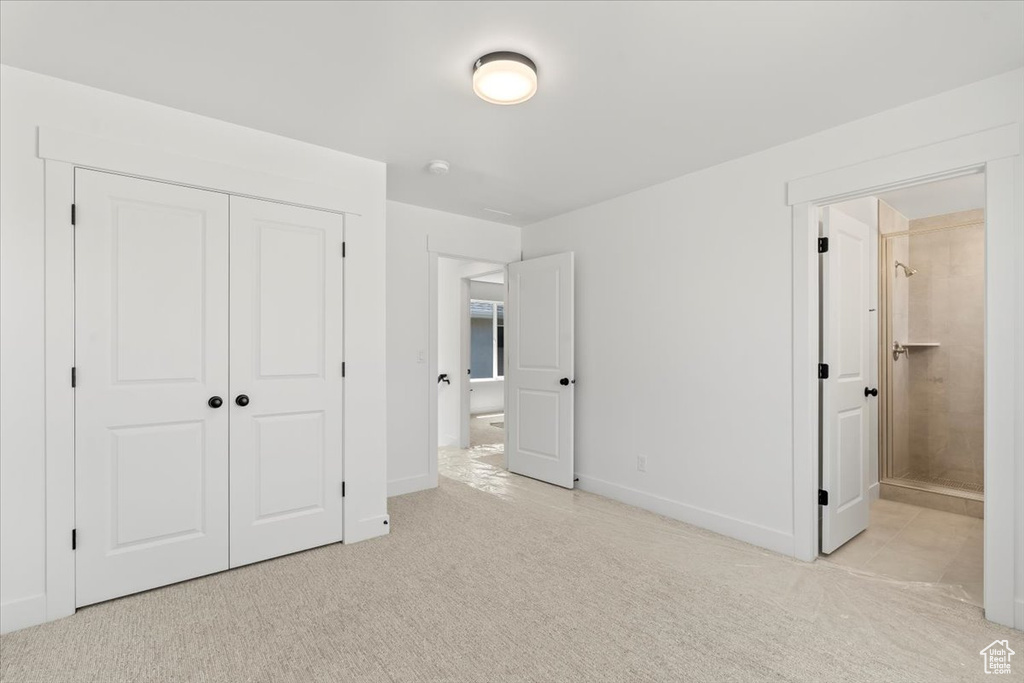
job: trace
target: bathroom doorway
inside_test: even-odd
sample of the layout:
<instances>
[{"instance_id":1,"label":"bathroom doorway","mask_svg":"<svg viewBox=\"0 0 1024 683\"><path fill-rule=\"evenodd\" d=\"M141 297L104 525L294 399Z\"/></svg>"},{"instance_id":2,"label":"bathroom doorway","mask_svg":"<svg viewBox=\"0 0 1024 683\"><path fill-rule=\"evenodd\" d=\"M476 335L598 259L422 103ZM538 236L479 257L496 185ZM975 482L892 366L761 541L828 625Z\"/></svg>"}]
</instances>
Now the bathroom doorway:
<instances>
[{"instance_id":1,"label":"bathroom doorway","mask_svg":"<svg viewBox=\"0 0 1024 683\"><path fill-rule=\"evenodd\" d=\"M844 313L834 332L847 337L822 358L850 357L848 325L856 326L876 345L864 354L866 370L855 378L841 366L823 383L822 444L823 489L831 464L844 483L864 476L869 483L864 500L848 494L853 488L833 485L822 513L822 553L830 562L902 581L933 584L960 600L983 605L984 485L985 177L980 173L914 186L824 208L823 229L830 218L835 230L869 235L868 247L858 250L872 261L867 283L858 289L847 274L841 286L852 293L832 298L855 312L859 295L867 300L867 315ZM822 265L823 351L826 338L829 269L860 263L848 253L822 254L834 262ZM836 399L832 404L833 420L829 425L829 390L836 397L845 376L863 385L863 398ZM867 456L862 468L849 467L849 456L834 457L837 448ZM850 436L852 425L867 443L858 447Z\"/></svg>"},{"instance_id":2,"label":"bathroom doorway","mask_svg":"<svg viewBox=\"0 0 1024 683\"><path fill-rule=\"evenodd\" d=\"M982 518L983 514L984 478L985 180L980 173L892 192L879 197L881 338L880 371L880 491L880 497Z\"/></svg>"}]
</instances>

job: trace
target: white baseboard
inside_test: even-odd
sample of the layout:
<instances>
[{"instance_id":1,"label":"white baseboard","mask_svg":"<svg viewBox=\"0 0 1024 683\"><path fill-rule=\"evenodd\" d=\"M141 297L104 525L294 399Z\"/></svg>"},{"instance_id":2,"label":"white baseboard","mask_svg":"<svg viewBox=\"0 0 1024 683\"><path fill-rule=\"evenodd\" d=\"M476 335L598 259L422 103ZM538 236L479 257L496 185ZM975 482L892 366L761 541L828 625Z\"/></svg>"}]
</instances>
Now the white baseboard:
<instances>
[{"instance_id":1,"label":"white baseboard","mask_svg":"<svg viewBox=\"0 0 1024 683\"><path fill-rule=\"evenodd\" d=\"M6 633L42 623L47 621L46 610L46 595L42 593L35 595L6 602L0 604L0 633Z\"/></svg>"},{"instance_id":2,"label":"white baseboard","mask_svg":"<svg viewBox=\"0 0 1024 683\"><path fill-rule=\"evenodd\" d=\"M795 544L793 535L706 510L676 501L581 474L577 474L580 489L632 505L779 553L789 556L795 556Z\"/></svg>"},{"instance_id":3,"label":"white baseboard","mask_svg":"<svg viewBox=\"0 0 1024 683\"><path fill-rule=\"evenodd\" d=\"M869 490L869 500L872 501L878 500L880 497L880 486L878 482L877 482L870 485Z\"/></svg>"},{"instance_id":4,"label":"white baseboard","mask_svg":"<svg viewBox=\"0 0 1024 683\"><path fill-rule=\"evenodd\" d=\"M387 486L387 496L390 497L406 494L438 487L437 475L424 474L395 480L388 481Z\"/></svg>"}]
</instances>

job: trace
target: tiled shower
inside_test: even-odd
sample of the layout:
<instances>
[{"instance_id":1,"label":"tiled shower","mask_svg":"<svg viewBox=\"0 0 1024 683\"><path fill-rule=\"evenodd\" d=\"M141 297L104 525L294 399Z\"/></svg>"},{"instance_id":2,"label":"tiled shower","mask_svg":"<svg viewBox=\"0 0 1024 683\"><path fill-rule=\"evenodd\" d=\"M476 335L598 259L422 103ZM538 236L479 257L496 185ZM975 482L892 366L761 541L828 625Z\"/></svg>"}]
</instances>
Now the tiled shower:
<instances>
[{"instance_id":1,"label":"tiled shower","mask_svg":"<svg viewBox=\"0 0 1024 683\"><path fill-rule=\"evenodd\" d=\"M977 209L909 221L883 202L879 210L882 307L882 374L885 397L881 419L882 496L980 516L984 489L984 229L984 210Z\"/></svg>"}]
</instances>

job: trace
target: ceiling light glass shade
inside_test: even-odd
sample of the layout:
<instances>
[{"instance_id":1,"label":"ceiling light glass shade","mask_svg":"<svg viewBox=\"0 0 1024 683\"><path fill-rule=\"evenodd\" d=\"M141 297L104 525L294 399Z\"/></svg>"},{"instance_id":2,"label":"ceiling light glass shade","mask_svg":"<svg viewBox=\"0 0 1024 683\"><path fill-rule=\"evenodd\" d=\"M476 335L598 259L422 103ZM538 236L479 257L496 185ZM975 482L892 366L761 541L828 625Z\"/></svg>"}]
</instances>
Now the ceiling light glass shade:
<instances>
[{"instance_id":1,"label":"ceiling light glass shade","mask_svg":"<svg viewBox=\"0 0 1024 683\"><path fill-rule=\"evenodd\" d=\"M479 58L474 65L473 76L473 90L480 98L491 103L503 105L519 104L530 99L537 92L537 71L534 62L521 54L510 52L494 52Z\"/></svg>"}]
</instances>

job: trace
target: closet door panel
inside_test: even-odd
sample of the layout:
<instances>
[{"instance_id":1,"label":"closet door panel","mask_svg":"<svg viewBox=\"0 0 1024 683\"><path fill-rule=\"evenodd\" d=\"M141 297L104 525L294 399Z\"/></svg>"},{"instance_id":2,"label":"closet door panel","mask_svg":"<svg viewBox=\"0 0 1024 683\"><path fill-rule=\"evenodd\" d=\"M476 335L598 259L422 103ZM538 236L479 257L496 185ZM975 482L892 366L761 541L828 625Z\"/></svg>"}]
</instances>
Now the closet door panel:
<instances>
[{"instance_id":1,"label":"closet door panel","mask_svg":"<svg viewBox=\"0 0 1024 683\"><path fill-rule=\"evenodd\" d=\"M231 197L231 566L237 566L342 540L343 334L343 217L335 214L257 200Z\"/></svg>"},{"instance_id":2,"label":"closet door panel","mask_svg":"<svg viewBox=\"0 0 1024 683\"><path fill-rule=\"evenodd\" d=\"M228 409L210 407L211 396L227 397L228 385L228 197L221 194L82 169L76 171L76 527L76 603L80 606L226 569L228 565Z\"/></svg>"}]
</instances>

